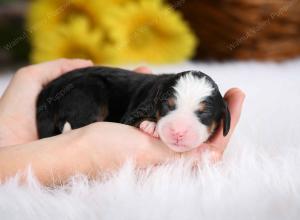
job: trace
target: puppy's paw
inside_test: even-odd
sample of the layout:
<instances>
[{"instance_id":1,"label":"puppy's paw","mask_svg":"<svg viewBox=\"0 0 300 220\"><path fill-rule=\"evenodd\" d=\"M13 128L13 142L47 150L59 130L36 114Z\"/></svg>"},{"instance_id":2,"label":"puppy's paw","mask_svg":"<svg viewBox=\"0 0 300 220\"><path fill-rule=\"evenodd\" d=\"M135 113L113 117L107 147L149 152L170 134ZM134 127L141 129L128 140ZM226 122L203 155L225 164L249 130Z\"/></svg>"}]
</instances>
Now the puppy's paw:
<instances>
[{"instance_id":1,"label":"puppy's paw","mask_svg":"<svg viewBox=\"0 0 300 220\"><path fill-rule=\"evenodd\" d=\"M140 125L140 130L156 138L160 137L159 136L158 133L156 129L156 124L155 122L147 121L143 121Z\"/></svg>"}]
</instances>

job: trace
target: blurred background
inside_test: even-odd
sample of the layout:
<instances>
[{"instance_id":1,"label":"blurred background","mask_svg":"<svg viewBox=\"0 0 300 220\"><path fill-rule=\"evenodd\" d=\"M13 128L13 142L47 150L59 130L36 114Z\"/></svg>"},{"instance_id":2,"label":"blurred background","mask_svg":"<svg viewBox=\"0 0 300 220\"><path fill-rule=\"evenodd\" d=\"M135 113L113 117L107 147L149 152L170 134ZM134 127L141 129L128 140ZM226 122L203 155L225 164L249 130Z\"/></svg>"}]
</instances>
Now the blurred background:
<instances>
[{"instance_id":1,"label":"blurred background","mask_svg":"<svg viewBox=\"0 0 300 220\"><path fill-rule=\"evenodd\" d=\"M300 56L300 0L154 0L34 0L30 1L12 0L1 0L0 11L0 64L1 69L65 57L70 58L79 57L93 60L97 64L119 65L137 63L169 64L190 60L196 61L217 60L269 60L282 61Z\"/></svg>"}]
</instances>

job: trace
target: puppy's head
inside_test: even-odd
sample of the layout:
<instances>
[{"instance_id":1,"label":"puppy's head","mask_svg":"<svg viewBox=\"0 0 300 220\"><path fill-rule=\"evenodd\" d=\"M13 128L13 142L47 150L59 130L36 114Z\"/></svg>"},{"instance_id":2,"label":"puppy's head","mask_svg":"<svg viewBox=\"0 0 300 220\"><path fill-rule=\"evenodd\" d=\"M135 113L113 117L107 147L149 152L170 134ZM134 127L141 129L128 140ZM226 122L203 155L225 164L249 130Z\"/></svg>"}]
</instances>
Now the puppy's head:
<instances>
[{"instance_id":1,"label":"puppy's head","mask_svg":"<svg viewBox=\"0 0 300 220\"><path fill-rule=\"evenodd\" d=\"M192 71L177 74L169 80L163 83L161 87L156 101L157 107L157 117L158 121L157 126L158 133L162 141L173 150L179 152L189 151L199 146L208 139L223 118L223 135L226 136L230 128L230 114L226 103L223 99L214 81L208 76L201 72Z\"/></svg>"}]
</instances>

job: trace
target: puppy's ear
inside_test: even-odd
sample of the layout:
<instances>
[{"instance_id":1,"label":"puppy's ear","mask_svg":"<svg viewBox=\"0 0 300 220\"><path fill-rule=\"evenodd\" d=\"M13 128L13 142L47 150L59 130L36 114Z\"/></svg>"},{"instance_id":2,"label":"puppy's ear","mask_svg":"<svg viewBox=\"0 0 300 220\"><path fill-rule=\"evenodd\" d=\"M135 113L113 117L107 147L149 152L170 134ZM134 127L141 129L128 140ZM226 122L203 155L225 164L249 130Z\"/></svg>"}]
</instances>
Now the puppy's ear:
<instances>
[{"instance_id":1,"label":"puppy's ear","mask_svg":"<svg viewBox=\"0 0 300 220\"><path fill-rule=\"evenodd\" d=\"M223 117L222 115L223 121L223 136L225 137L228 133L230 129L231 120L231 116L230 112L228 108L228 106L225 100L223 100L224 105L223 110Z\"/></svg>"}]
</instances>

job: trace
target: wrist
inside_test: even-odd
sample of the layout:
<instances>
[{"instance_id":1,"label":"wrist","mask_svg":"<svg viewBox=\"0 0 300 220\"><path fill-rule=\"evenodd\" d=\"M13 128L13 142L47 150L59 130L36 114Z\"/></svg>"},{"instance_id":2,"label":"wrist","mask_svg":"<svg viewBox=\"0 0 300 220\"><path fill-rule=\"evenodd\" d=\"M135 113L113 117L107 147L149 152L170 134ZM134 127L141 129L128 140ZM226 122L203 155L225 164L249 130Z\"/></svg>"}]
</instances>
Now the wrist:
<instances>
[{"instance_id":1,"label":"wrist","mask_svg":"<svg viewBox=\"0 0 300 220\"><path fill-rule=\"evenodd\" d=\"M10 177L14 176L19 172L27 174L23 172L30 166L34 174L39 180L42 183L46 185L51 185L64 182L71 176L77 173L83 173L88 175L90 170L89 164L87 163L86 156L86 152L81 147L77 147L76 138L77 135L71 132L68 134L44 139L21 145L7 146L0 149L0 182ZM25 174L23 179L26 180L26 176Z\"/></svg>"},{"instance_id":2,"label":"wrist","mask_svg":"<svg viewBox=\"0 0 300 220\"><path fill-rule=\"evenodd\" d=\"M36 163L37 164L33 165L36 171L36 175L39 176L42 181L46 183L52 178L50 184L54 184L63 182L67 180L72 176L79 173L86 175L91 175L92 166L89 161L87 148L86 148L79 144L81 135L79 131L74 131L61 135L50 138L43 139L42 146L38 146L43 148L40 159L37 159Z\"/></svg>"},{"instance_id":3,"label":"wrist","mask_svg":"<svg viewBox=\"0 0 300 220\"><path fill-rule=\"evenodd\" d=\"M32 135L30 131L36 128L29 128L28 124L26 129L22 130L17 128L16 124L19 123L18 126L22 127L25 126L26 128L26 125L22 124L21 120L16 119L12 119L8 117L4 117L0 116L0 147L6 146L10 146L15 145L28 143L37 140L37 134L33 135Z\"/></svg>"}]
</instances>

